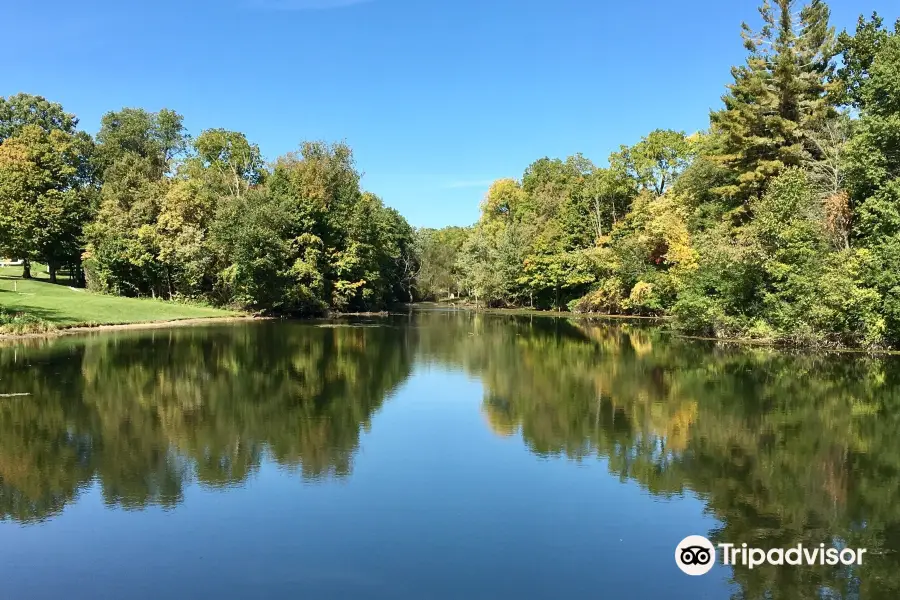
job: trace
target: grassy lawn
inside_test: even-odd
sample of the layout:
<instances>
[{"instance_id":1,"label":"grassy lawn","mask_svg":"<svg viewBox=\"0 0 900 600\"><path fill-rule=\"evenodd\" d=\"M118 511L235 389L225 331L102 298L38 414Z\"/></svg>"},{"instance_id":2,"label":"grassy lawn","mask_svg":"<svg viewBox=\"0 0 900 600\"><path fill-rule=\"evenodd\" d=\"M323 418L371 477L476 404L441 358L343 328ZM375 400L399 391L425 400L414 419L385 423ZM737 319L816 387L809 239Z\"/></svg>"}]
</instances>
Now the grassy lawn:
<instances>
[{"instance_id":1,"label":"grassy lawn","mask_svg":"<svg viewBox=\"0 0 900 600\"><path fill-rule=\"evenodd\" d=\"M0 309L10 312L23 312L61 328L82 325L105 325L215 317L238 316L238 312L168 302L157 300L116 297L92 293L82 289L73 289L68 286L68 279L64 276L58 278L59 284L50 284L43 265L32 265L33 280L21 280L21 267L0 267Z\"/></svg>"}]
</instances>

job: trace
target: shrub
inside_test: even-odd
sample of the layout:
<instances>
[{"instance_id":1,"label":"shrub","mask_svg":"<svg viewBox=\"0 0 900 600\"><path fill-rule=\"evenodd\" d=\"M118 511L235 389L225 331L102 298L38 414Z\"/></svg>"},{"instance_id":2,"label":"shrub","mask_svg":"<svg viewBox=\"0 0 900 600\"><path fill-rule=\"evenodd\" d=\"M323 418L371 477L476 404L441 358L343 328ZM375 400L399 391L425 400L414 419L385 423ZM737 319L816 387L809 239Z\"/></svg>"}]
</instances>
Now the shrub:
<instances>
[{"instance_id":1,"label":"shrub","mask_svg":"<svg viewBox=\"0 0 900 600\"><path fill-rule=\"evenodd\" d=\"M581 313L595 313L618 314L624 311L625 298L621 281L614 276L603 281L599 287L582 297L569 303L569 308L572 312Z\"/></svg>"},{"instance_id":2,"label":"shrub","mask_svg":"<svg viewBox=\"0 0 900 600\"><path fill-rule=\"evenodd\" d=\"M22 312L12 312L4 309L0 309L0 334L13 335L17 335L33 333L45 333L55 330L56 326L52 323L30 314Z\"/></svg>"}]
</instances>

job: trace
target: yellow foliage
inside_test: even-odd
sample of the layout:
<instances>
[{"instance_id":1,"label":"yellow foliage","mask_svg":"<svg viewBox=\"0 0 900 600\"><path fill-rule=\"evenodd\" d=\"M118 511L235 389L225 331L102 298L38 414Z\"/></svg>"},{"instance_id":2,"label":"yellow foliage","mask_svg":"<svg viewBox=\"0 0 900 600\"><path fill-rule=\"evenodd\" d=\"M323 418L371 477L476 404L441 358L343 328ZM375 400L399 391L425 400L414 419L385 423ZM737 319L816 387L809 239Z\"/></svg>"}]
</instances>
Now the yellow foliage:
<instances>
[{"instance_id":1,"label":"yellow foliage","mask_svg":"<svg viewBox=\"0 0 900 600\"><path fill-rule=\"evenodd\" d=\"M511 437L518 431L518 425L515 419L497 409L494 405L488 403L484 403L481 410L490 429L497 435L501 437Z\"/></svg>"},{"instance_id":2,"label":"yellow foliage","mask_svg":"<svg viewBox=\"0 0 900 600\"><path fill-rule=\"evenodd\" d=\"M695 269L697 265L697 253L692 244L686 221L686 208L674 193L668 193L656 198L650 194L642 194L635 200L633 215L638 228L637 236L644 246L651 249L660 246L665 247L665 251L658 259L673 268L675 278Z\"/></svg>"}]
</instances>

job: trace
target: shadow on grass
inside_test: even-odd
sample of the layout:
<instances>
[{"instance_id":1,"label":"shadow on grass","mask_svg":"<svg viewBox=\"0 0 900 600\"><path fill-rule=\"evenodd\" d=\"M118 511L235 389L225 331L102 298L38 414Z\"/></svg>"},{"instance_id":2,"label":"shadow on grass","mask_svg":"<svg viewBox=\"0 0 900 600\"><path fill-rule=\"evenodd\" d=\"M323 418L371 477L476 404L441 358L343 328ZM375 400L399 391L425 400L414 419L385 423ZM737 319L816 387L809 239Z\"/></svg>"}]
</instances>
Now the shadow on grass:
<instances>
[{"instance_id":1,"label":"shadow on grass","mask_svg":"<svg viewBox=\"0 0 900 600\"><path fill-rule=\"evenodd\" d=\"M58 310L36 307L25 307L7 308L0 303L0 310L10 313L19 313L32 316L57 325L65 323L64 315ZM6 290L0 290L0 293L9 291Z\"/></svg>"},{"instance_id":2,"label":"shadow on grass","mask_svg":"<svg viewBox=\"0 0 900 600\"><path fill-rule=\"evenodd\" d=\"M48 283L51 285L57 285L68 288L74 288L77 290L82 290L85 288L75 284L71 277L67 276L57 276L56 283L53 282L48 279L44 279L40 277L33 277L30 279L25 279L18 275L5 275L0 272L0 281L21 281L31 283Z\"/></svg>"},{"instance_id":3,"label":"shadow on grass","mask_svg":"<svg viewBox=\"0 0 900 600\"><path fill-rule=\"evenodd\" d=\"M66 322L64 314L58 310L41 307L35 307L26 305L22 306L6 306L2 300L10 295L18 296L22 293L9 289L0 288L0 310L9 313L18 313L27 315L58 325L64 325ZM0 276L0 279L7 279L7 278Z\"/></svg>"},{"instance_id":4,"label":"shadow on grass","mask_svg":"<svg viewBox=\"0 0 900 600\"><path fill-rule=\"evenodd\" d=\"M64 287L73 287L77 289L85 289L80 286L73 284L72 278L67 275L58 275L56 278L56 282L51 281L42 277L33 277L30 279L26 279L20 275L7 275L0 273L0 279L7 281L24 281L38 283L48 283L52 285L60 285Z\"/></svg>"}]
</instances>

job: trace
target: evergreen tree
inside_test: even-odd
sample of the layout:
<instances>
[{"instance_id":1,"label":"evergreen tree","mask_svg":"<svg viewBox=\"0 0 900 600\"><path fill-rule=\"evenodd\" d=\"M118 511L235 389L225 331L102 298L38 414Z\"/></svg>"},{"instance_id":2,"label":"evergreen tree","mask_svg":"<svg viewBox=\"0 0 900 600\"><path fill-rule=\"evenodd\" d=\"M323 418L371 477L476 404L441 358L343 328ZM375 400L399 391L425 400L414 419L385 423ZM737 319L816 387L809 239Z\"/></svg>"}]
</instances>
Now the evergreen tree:
<instances>
[{"instance_id":1,"label":"evergreen tree","mask_svg":"<svg viewBox=\"0 0 900 600\"><path fill-rule=\"evenodd\" d=\"M818 129L833 112L826 94L832 69L834 30L829 25L829 9L822 1L814 0L800 10L798 20L793 11L798 0L776 0L774 5L765 0L759 10L764 24L759 32L754 32L746 23L742 24L744 44L749 53L746 64L732 69L734 80L723 99L725 108L711 115L712 125L724 134L724 153L716 158L739 173L736 183L718 188L726 196L744 202L762 194L768 181L786 168L800 165L805 156L815 152L815 145L808 142L807 132Z\"/></svg>"}]
</instances>

